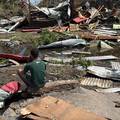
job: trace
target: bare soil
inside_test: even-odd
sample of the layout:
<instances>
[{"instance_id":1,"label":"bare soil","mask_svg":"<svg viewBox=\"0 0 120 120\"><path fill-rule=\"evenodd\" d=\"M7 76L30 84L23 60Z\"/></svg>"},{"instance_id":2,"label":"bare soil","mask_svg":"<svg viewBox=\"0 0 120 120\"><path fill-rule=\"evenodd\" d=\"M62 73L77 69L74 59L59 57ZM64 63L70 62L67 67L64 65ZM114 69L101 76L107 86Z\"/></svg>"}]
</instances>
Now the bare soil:
<instances>
[{"instance_id":1,"label":"bare soil","mask_svg":"<svg viewBox=\"0 0 120 120\"><path fill-rule=\"evenodd\" d=\"M116 108L115 105L115 101L120 102L120 94L118 93L111 93L107 94L99 93L95 92L94 89L82 88L80 85L79 87L67 91L67 90L62 89L58 92L53 91L53 92L48 93L41 96L25 99L20 99L19 97L15 100L11 99L13 100L7 101L9 102L9 106L4 110L1 110L1 116L3 119L4 120L16 120L17 117L19 117L21 108L25 107L27 105L37 101L39 99L47 95L49 95L63 99L69 101L76 106L86 109L89 111L95 112L97 114L110 119L113 120L120 120L120 108ZM76 80L81 78L81 76L85 74L84 72L80 72L73 68L69 65L48 65L47 68L46 80L48 81L65 80L69 80L76 79ZM20 79L17 74L17 70L20 68L23 68L23 65L19 66L14 66L3 68L0 69L0 85L2 85L8 82L15 80L19 81L22 85L24 88L24 85L22 81ZM119 57L120 54L119 47L118 47L114 49L114 50L102 53L95 52L91 55L114 55L118 57ZM110 67L110 61L97 61L99 62L95 62L95 65ZM118 61L120 61L119 58Z\"/></svg>"},{"instance_id":2,"label":"bare soil","mask_svg":"<svg viewBox=\"0 0 120 120\"><path fill-rule=\"evenodd\" d=\"M86 109L89 111L95 112L95 113L104 117L109 118L113 120L119 120L120 118L120 108L116 108L114 103L115 101L120 102L120 94L116 93L104 94L95 92L94 90L90 90L83 88L79 86L79 87L66 91L68 90L61 89L61 90L57 92L53 91L54 92L47 93L41 96L25 99L18 99L14 101L13 99L9 101L9 105L6 109L1 111L1 117L5 120L16 120L17 117L19 117L21 108L25 107L27 105L37 101L39 99L40 99L45 96L49 95L63 99L67 101L69 101L76 106L79 107ZM80 76L84 73L81 73L70 66L61 66L49 65L47 68L47 75L46 79L49 80L57 80L80 79ZM13 66L9 67L0 69L0 74L1 84L4 84L12 80L18 80L23 86L23 84L16 73L16 72L18 68L22 68L23 66Z\"/></svg>"}]
</instances>

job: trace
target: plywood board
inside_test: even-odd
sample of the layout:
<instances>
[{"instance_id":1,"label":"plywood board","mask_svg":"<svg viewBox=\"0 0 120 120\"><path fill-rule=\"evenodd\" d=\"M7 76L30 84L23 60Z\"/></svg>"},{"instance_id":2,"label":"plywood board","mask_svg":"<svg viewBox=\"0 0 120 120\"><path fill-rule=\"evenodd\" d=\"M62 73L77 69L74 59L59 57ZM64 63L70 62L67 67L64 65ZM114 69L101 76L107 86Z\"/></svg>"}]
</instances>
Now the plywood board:
<instances>
[{"instance_id":1,"label":"plywood board","mask_svg":"<svg viewBox=\"0 0 120 120\"><path fill-rule=\"evenodd\" d=\"M43 98L37 102L30 105L29 105L21 110L21 114L23 115L27 115L27 118L32 118L34 120L106 120L105 118L98 116L95 114L91 112L87 112L86 110L76 107L68 102L65 101L60 99L49 96Z\"/></svg>"}]
</instances>

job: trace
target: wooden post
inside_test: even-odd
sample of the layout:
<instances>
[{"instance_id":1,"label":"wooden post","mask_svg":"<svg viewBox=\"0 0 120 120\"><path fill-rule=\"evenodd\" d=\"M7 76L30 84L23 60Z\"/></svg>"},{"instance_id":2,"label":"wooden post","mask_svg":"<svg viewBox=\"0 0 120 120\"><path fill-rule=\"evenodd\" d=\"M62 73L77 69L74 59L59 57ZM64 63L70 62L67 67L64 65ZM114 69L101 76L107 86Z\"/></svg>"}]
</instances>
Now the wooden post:
<instances>
[{"instance_id":1,"label":"wooden post","mask_svg":"<svg viewBox=\"0 0 120 120\"><path fill-rule=\"evenodd\" d=\"M31 20L31 11L30 4L31 6L30 1L30 0L28 0L28 21L30 24Z\"/></svg>"}]
</instances>

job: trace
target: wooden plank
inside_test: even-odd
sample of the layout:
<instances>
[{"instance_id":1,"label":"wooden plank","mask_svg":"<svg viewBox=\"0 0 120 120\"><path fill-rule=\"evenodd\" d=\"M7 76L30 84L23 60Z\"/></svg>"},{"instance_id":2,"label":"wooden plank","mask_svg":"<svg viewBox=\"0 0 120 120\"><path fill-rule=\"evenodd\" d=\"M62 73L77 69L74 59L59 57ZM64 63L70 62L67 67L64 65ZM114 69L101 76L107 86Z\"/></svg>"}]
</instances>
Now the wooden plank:
<instances>
[{"instance_id":1,"label":"wooden plank","mask_svg":"<svg viewBox=\"0 0 120 120\"><path fill-rule=\"evenodd\" d=\"M84 32L80 31L80 32L75 33L80 36L80 37L84 39L97 40L114 40L115 41L120 38L120 36L116 36L104 35L96 35L90 32Z\"/></svg>"}]
</instances>

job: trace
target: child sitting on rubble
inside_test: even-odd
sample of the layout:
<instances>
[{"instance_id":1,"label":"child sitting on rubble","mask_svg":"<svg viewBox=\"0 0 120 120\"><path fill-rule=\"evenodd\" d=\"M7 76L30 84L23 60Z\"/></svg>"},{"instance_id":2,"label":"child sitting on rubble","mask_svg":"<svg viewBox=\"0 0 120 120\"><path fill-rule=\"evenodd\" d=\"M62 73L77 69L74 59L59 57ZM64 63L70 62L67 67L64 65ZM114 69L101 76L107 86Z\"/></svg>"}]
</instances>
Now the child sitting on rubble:
<instances>
[{"instance_id":1,"label":"child sitting on rubble","mask_svg":"<svg viewBox=\"0 0 120 120\"><path fill-rule=\"evenodd\" d=\"M18 70L18 74L23 81L26 85L27 87L26 89L28 93L35 92L36 92L42 87L44 87L45 83L45 74L46 66L45 62L39 59L39 50L36 48L35 48L31 50L30 58L30 62L25 65L24 68L25 69L20 69Z\"/></svg>"}]
</instances>

